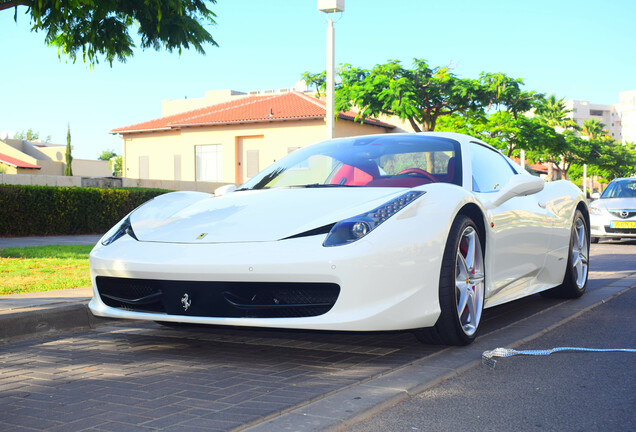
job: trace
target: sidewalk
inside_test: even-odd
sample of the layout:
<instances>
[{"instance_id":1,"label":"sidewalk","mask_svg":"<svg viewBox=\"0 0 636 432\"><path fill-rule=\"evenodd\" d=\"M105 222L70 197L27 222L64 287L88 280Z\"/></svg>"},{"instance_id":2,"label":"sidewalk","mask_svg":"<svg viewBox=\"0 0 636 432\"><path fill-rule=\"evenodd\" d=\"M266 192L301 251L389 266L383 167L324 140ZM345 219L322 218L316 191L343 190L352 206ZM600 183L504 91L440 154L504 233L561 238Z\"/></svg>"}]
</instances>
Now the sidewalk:
<instances>
[{"instance_id":1,"label":"sidewalk","mask_svg":"<svg viewBox=\"0 0 636 432\"><path fill-rule=\"evenodd\" d=\"M92 316L86 305L92 296L92 287L82 288L0 296L0 343L6 342L28 336L41 335L53 332L85 328L90 328L112 321ZM93 245L100 239L102 235L78 235L76 236L54 236L32 237L0 238L0 248L55 245Z\"/></svg>"}]
</instances>

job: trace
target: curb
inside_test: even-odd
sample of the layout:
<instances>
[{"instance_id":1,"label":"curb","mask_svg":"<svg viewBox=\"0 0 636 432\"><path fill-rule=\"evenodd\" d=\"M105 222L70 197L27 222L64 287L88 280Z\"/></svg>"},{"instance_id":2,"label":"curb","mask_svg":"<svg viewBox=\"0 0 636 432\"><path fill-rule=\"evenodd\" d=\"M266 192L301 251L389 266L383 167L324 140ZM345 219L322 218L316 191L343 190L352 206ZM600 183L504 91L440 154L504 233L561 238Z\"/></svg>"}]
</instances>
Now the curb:
<instances>
[{"instance_id":1,"label":"curb","mask_svg":"<svg viewBox=\"0 0 636 432\"><path fill-rule=\"evenodd\" d=\"M580 299L561 302L536 314L480 337L471 345L463 347L450 347L385 374L362 383L356 384L318 400L299 407L292 408L278 416L253 423L237 429L251 432L288 431L299 432L320 431L339 432L370 418L389 408L464 372L478 367L481 363L482 352L499 347L514 348L533 340L560 326L569 322L600 305L636 287L636 273L632 273L607 285L589 292Z\"/></svg>"},{"instance_id":2,"label":"curb","mask_svg":"<svg viewBox=\"0 0 636 432\"><path fill-rule=\"evenodd\" d=\"M63 305L55 304L34 308L18 309L14 312L0 314L0 344L11 342L22 339L52 334L66 331L87 329L114 322L113 320L94 316L88 308L88 301L82 301Z\"/></svg>"}]
</instances>

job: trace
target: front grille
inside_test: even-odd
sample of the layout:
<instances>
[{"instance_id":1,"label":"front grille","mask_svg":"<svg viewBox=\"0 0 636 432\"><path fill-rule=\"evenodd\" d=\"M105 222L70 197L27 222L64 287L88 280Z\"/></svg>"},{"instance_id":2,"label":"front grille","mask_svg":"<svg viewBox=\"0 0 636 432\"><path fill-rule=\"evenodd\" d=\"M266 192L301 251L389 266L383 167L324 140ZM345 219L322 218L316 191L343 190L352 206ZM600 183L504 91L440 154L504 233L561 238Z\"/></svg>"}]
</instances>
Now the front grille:
<instances>
[{"instance_id":1,"label":"front grille","mask_svg":"<svg viewBox=\"0 0 636 432\"><path fill-rule=\"evenodd\" d=\"M328 283L223 282L172 281L103 277L96 277L97 289L104 303L112 307L132 311L165 313L171 315L211 317L268 318L285 318L317 316L328 312L336 302L341 288L336 284Z\"/></svg>"},{"instance_id":2,"label":"front grille","mask_svg":"<svg viewBox=\"0 0 636 432\"><path fill-rule=\"evenodd\" d=\"M166 312L162 302L162 292L159 287L153 285L144 280L121 278L97 277L97 285L98 291L103 302L109 306L126 310L146 312Z\"/></svg>"},{"instance_id":3,"label":"front grille","mask_svg":"<svg viewBox=\"0 0 636 432\"><path fill-rule=\"evenodd\" d=\"M610 210L610 213L613 215L622 219L626 219L631 218L636 215L636 210ZM627 216L623 216L621 215L621 211L623 211L627 212Z\"/></svg>"}]
</instances>

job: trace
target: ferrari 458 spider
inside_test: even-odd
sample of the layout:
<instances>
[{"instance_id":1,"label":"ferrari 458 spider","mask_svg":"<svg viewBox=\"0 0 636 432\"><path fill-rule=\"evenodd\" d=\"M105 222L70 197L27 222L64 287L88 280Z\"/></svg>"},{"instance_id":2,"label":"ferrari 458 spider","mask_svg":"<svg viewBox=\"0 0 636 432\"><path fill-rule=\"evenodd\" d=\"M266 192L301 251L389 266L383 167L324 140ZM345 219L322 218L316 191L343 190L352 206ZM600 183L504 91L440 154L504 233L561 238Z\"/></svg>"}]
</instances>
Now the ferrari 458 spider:
<instances>
[{"instance_id":1,"label":"ferrari 458 spider","mask_svg":"<svg viewBox=\"0 0 636 432\"><path fill-rule=\"evenodd\" d=\"M98 316L185 323L351 331L414 330L419 339L428 343L469 344L478 332L483 309L535 293L570 298L582 296L587 284L590 235L588 209L581 191L568 181L546 182L529 174L493 147L469 136L451 133L419 133L374 135L330 140L299 149L264 170L237 189L229 185L213 195L195 192L176 192L160 196L139 207L106 233L91 253L90 264L94 295L89 308Z\"/></svg>"}]
</instances>

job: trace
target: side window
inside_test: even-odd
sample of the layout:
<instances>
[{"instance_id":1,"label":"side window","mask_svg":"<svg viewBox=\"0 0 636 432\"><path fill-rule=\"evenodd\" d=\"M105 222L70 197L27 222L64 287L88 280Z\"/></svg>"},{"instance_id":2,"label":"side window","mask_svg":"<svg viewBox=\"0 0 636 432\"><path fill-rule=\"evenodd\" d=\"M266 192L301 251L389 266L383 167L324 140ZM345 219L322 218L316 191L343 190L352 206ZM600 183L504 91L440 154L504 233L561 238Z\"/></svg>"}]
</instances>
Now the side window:
<instances>
[{"instance_id":1,"label":"side window","mask_svg":"<svg viewBox=\"0 0 636 432\"><path fill-rule=\"evenodd\" d=\"M516 173L502 155L497 152L476 143L471 143L470 149L473 180L473 190L477 192L495 192L502 188L509 180Z\"/></svg>"}]
</instances>

